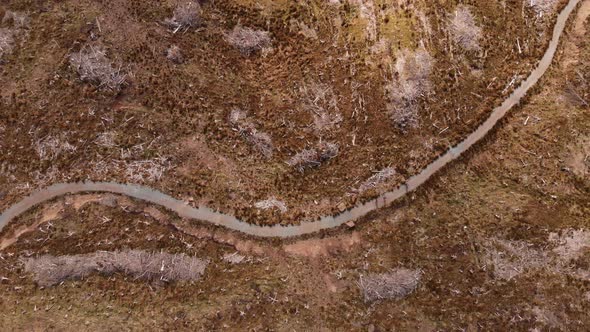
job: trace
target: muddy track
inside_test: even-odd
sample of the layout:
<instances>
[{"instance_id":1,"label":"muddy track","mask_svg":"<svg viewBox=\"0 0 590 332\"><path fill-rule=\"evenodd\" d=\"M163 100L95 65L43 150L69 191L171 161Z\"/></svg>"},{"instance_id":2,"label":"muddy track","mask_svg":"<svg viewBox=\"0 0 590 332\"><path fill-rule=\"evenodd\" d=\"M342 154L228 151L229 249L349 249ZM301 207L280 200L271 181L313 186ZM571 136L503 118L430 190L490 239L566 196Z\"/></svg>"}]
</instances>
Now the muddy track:
<instances>
[{"instance_id":1,"label":"muddy track","mask_svg":"<svg viewBox=\"0 0 590 332\"><path fill-rule=\"evenodd\" d=\"M440 170L458 157L482 139L506 114L513 107L517 104L538 81L550 66L569 17L577 5L581 0L571 0L559 15L553 31L552 39L546 52L536 68L524 82L499 106L493 110L489 118L463 141L450 149L430 164L418 174L412 177L394 190L383 194L377 198L353 208L340 214L321 217L318 221L304 221L297 225L257 226L240 220L233 216L221 213L204 206L195 208L180 200L148 187L138 185L100 182L68 183L56 184L35 192L21 201L13 205L0 216L0 230L16 217L35 206L39 204L60 196L85 192L106 192L124 195L162 206L178 214L180 217L199 220L240 232L259 237L290 237L304 235L339 226L349 221L357 219L375 210L388 205L424 184Z\"/></svg>"}]
</instances>

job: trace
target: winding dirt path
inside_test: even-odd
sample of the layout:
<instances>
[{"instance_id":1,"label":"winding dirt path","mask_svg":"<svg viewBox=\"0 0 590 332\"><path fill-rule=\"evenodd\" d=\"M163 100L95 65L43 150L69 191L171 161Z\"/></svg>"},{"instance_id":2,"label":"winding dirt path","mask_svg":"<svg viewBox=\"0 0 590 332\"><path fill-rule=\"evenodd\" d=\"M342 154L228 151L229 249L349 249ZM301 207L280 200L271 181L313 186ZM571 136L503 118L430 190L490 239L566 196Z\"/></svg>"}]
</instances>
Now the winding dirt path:
<instances>
[{"instance_id":1,"label":"winding dirt path","mask_svg":"<svg viewBox=\"0 0 590 332\"><path fill-rule=\"evenodd\" d=\"M575 8L581 0L571 0L558 16L549 46L537 67L523 83L498 107L493 110L489 118L463 141L450 149L430 164L418 174L410 178L396 189L383 194L377 198L353 208L340 214L321 217L319 221L304 221L298 225L256 226L240 220L233 216L221 213L204 206L193 208L186 203L161 192L148 187L138 185L100 182L68 183L56 184L35 192L21 201L13 205L0 216L0 230L16 217L35 206L51 199L68 194L87 192L106 192L124 195L162 206L185 218L200 220L258 237L290 237L304 235L339 226L349 221L357 219L375 210L388 205L421 186L445 166L457 158L484 137L506 114L511 108L517 104L538 81L550 66L556 52L561 37L569 17Z\"/></svg>"}]
</instances>

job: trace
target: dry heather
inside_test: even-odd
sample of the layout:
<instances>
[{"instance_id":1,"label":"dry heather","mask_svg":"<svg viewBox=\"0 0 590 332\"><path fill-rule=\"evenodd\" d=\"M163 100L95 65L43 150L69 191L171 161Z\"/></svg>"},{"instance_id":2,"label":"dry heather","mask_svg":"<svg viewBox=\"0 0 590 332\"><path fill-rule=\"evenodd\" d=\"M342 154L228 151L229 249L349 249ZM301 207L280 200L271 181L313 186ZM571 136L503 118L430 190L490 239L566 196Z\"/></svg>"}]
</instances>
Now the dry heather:
<instances>
[{"instance_id":1,"label":"dry heather","mask_svg":"<svg viewBox=\"0 0 590 332\"><path fill-rule=\"evenodd\" d=\"M537 16L542 17L546 15L547 14L549 14L555 10L558 0L525 0L526 5L532 9L534 9L533 10Z\"/></svg>"},{"instance_id":2,"label":"dry heather","mask_svg":"<svg viewBox=\"0 0 590 332\"><path fill-rule=\"evenodd\" d=\"M228 263L233 264L240 264L246 260L246 257L242 255L241 256L238 252L234 252L236 253L226 254L222 257L222 260Z\"/></svg>"},{"instance_id":3,"label":"dry heather","mask_svg":"<svg viewBox=\"0 0 590 332\"><path fill-rule=\"evenodd\" d=\"M109 158L98 155L96 159L91 161L89 165L95 175L104 178L111 174L121 174L125 175L128 182L141 183L147 183L160 180L167 171L171 169L174 165L170 156L160 154L159 152L155 152L157 155L151 158L146 158L146 144L142 143L126 148L119 146L117 141L119 137L116 131L107 131L97 135L93 143L108 151ZM154 140L149 144L153 146Z\"/></svg>"},{"instance_id":4,"label":"dry heather","mask_svg":"<svg viewBox=\"0 0 590 332\"><path fill-rule=\"evenodd\" d=\"M170 61L176 64L180 64L184 62L184 58L182 54L181 50L178 46L174 45L171 46L171 47L167 49L166 54L166 58Z\"/></svg>"},{"instance_id":5,"label":"dry heather","mask_svg":"<svg viewBox=\"0 0 590 332\"><path fill-rule=\"evenodd\" d=\"M117 273L122 273L137 279L152 281L163 281L167 282L178 281L195 281L201 278L209 261L193 257L188 257L183 254L177 255L166 253L151 253L139 250L127 250L129 251L106 252L97 252L92 254L67 256L57 256L45 255L35 258L22 259L26 273L32 273L35 281L38 285L46 287L56 285L67 280L76 280L84 278L92 274L97 273L107 276Z\"/></svg>"},{"instance_id":6,"label":"dry heather","mask_svg":"<svg viewBox=\"0 0 590 332\"><path fill-rule=\"evenodd\" d=\"M35 150L37 154L41 160L54 160L60 156L69 153L76 151L76 147L67 142L62 136L61 138L50 136L46 136L45 138L37 140L34 145Z\"/></svg>"},{"instance_id":7,"label":"dry heather","mask_svg":"<svg viewBox=\"0 0 590 332\"><path fill-rule=\"evenodd\" d=\"M584 250L590 246L590 232L585 230L578 230L568 229L561 234L551 233L549 237L549 241L557 245L552 251L563 261L568 262L573 259L577 259L583 254Z\"/></svg>"},{"instance_id":8,"label":"dry heather","mask_svg":"<svg viewBox=\"0 0 590 332\"><path fill-rule=\"evenodd\" d=\"M565 86L565 96L570 103L577 106L581 106L590 107L590 63L584 65L580 70L576 70L575 76L572 80L568 80Z\"/></svg>"},{"instance_id":9,"label":"dry heather","mask_svg":"<svg viewBox=\"0 0 590 332\"><path fill-rule=\"evenodd\" d=\"M517 241L508 241L499 239L495 239L489 243L485 249L486 255L485 260L488 266L493 267L494 277L505 280L510 280L524 272L531 269L537 269L544 266L548 260L547 253L536 250L526 243Z\"/></svg>"},{"instance_id":10,"label":"dry heather","mask_svg":"<svg viewBox=\"0 0 590 332\"><path fill-rule=\"evenodd\" d=\"M432 26L428 18L424 12L422 11L417 11L416 14L417 17L423 32L426 37L428 37L429 42L431 42L431 39L433 32Z\"/></svg>"},{"instance_id":11,"label":"dry heather","mask_svg":"<svg viewBox=\"0 0 590 332\"><path fill-rule=\"evenodd\" d=\"M128 182L140 184L146 184L152 182L159 181L168 170L172 168L172 164L168 158L164 157L154 157L156 158L129 161L127 160L108 160L102 159L90 162L90 166L94 173L99 177L105 177L108 173L124 174Z\"/></svg>"},{"instance_id":12,"label":"dry heather","mask_svg":"<svg viewBox=\"0 0 590 332\"><path fill-rule=\"evenodd\" d=\"M416 288L420 280L422 273L418 270L412 270L403 268L399 268L383 274L370 274L365 277L361 276L358 284L366 303L372 303L376 301L392 299L400 299L412 293Z\"/></svg>"},{"instance_id":13,"label":"dry heather","mask_svg":"<svg viewBox=\"0 0 590 332\"><path fill-rule=\"evenodd\" d=\"M338 144L326 142L319 142L316 148L306 149L298 153L292 157L287 162L288 165L295 168L301 172L308 168L316 167L321 165L321 163L331 159L337 156L339 151L339 147Z\"/></svg>"},{"instance_id":14,"label":"dry heather","mask_svg":"<svg viewBox=\"0 0 590 332\"><path fill-rule=\"evenodd\" d=\"M117 138L117 133L114 131L107 131L109 132L104 132L97 135L97 137L94 141L95 144L102 147L108 148L112 148L117 146L116 142Z\"/></svg>"},{"instance_id":15,"label":"dry heather","mask_svg":"<svg viewBox=\"0 0 590 332\"><path fill-rule=\"evenodd\" d=\"M433 64L433 58L425 49L421 49L414 52L407 50L402 51L396 61L395 69L397 74L397 78L387 86L390 102L388 106L388 110L395 126L402 131L418 127L418 112L420 99L431 93L432 85L429 78Z\"/></svg>"},{"instance_id":16,"label":"dry heather","mask_svg":"<svg viewBox=\"0 0 590 332\"><path fill-rule=\"evenodd\" d=\"M288 211L286 204L282 201L280 201L273 197L270 198L256 203L255 202L255 207L262 210L274 209L278 209L280 212L284 213Z\"/></svg>"},{"instance_id":17,"label":"dry heather","mask_svg":"<svg viewBox=\"0 0 590 332\"><path fill-rule=\"evenodd\" d=\"M2 28L1 30L0 28L0 62L4 56L9 54L13 51L14 39L14 34L11 30Z\"/></svg>"},{"instance_id":18,"label":"dry heather","mask_svg":"<svg viewBox=\"0 0 590 332\"><path fill-rule=\"evenodd\" d=\"M506 280L510 280L520 275L529 271L543 271L554 274L561 275L567 275L586 280L590 280L590 271L577 269L573 269L570 265L571 261L580 257L590 246L590 232L583 230L575 230L567 229L561 234L551 233L549 237L549 243L552 249L538 249L527 243L522 241L509 241L501 239L493 239L485 243L484 248L484 259L487 265L493 268L493 273L496 278Z\"/></svg>"},{"instance_id":19,"label":"dry heather","mask_svg":"<svg viewBox=\"0 0 590 332\"><path fill-rule=\"evenodd\" d=\"M450 21L449 26L450 32L453 39L454 43L458 45L465 50L470 51L475 51L480 49L479 41L480 41L482 35L481 28L477 26L473 15L467 6L459 6L455 11Z\"/></svg>"},{"instance_id":20,"label":"dry heather","mask_svg":"<svg viewBox=\"0 0 590 332\"><path fill-rule=\"evenodd\" d=\"M257 130L254 124L248 120L246 112L236 109L231 111L228 119L231 126L240 133L243 138L248 142L259 152L267 158L272 158L274 148L271 137L266 133Z\"/></svg>"},{"instance_id":21,"label":"dry heather","mask_svg":"<svg viewBox=\"0 0 590 332\"><path fill-rule=\"evenodd\" d=\"M180 4L174 9L173 13L173 17L165 20L165 24L166 24L176 32L181 29L186 29L199 26L201 23L200 13L201 9L199 3L197 2L188 1Z\"/></svg>"},{"instance_id":22,"label":"dry heather","mask_svg":"<svg viewBox=\"0 0 590 332\"><path fill-rule=\"evenodd\" d=\"M392 177L396 174L394 167L388 167L378 172L377 172L362 183L357 190L358 193L362 193L366 191L374 188L383 183Z\"/></svg>"},{"instance_id":23,"label":"dry heather","mask_svg":"<svg viewBox=\"0 0 590 332\"><path fill-rule=\"evenodd\" d=\"M313 82L311 84L303 85L300 92L304 110L312 114L314 121L314 129L319 133L321 133L332 128L343 120L341 113L339 109L337 99L331 87L325 84Z\"/></svg>"},{"instance_id":24,"label":"dry heather","mask_svg":"<svg viewBox=\"0 0 590 332\"><path fill-rule=\"evenodd\" d=\"M8 11L4 12L4 15L2 16L2 12L0 7L1 24L11 28L0 28L0 64L4 56L12 53L14 49L15 38L25 29L29 27L30 23L30 18L25 14L21 12Z\"/></svg>"},{"instance_id":25,"label":"dry heather","mask_svg":"<svg viewBox=\"0 0 590 332\"><path fill-rule=\"evenodd\" d=\"M152 159L132 161L130 162L121 161L119 167L123 169L128 179L132 182L138 183L153 182L161 179L161 178L166 171L170 169L170 163L166 157L157 157Z\"/></svg>"},{"instance_id":26,"label":"dry heather","mask_svg":"<svg viewBox=\"0 0 590 332\"><path fill-rule=\"evenodd\" d=\"M303 22L299 21L295 19L290 19L289 24L290 25L289 29L291 33L296 33L301 35L308 39L317 40L318 40L318 34L316 30L312 27L309 26Z\"/></svg>"},{"instance_id":27,"label":"dry heather","mask_svg":"<svg viewBox=\"0 0 590 332\"><path fill-rule=\"evenodd\" d=\"M79 52L70 54L69 59L71 67L79 74L81 80L87 82L97 85L100 89L105 89L117 92L123 87L126 82L126 76L122 71L121 65L117 66L113 66L112 62L106 57L106 52L100 48L91 46L86 46Z\"/></svg>"},{"instance_id":28,"label":"dry heather","mask_svg":"<svg viewBox=\"0 0 590 332\"><path fill-rule=\"evenodd\" d=\"M255 129L253 129L247 132L244 132L245 137L248 142L255 147L257 151L258 151L266 157L271 159L273 152L273 146L271 137L267 133L261 132Z\"/></svg>"},{"instance_id":29,"label":"dry heather","mask_svg":"<svg viewBox=\"0 0 590 332\"><path fill-rule=\"evenodd\" d=\"M13 26L13 27L17 29L21 29L29 27L30 22L30 18L25 13L19 12L10 11L6 11L3 18L2 19L2 23L5 24L9 24Z\"/></svg>"},{"instance_id":30,"label":"dry heather","mask_svg":"<svg viewBox=\"0 0 590 332\"><path fill-rule=\"evenodd\" d=\"M377 39L378 31L378 20L376 14L377 10L376 9L379 5L374 3L377 1L371 0L351 0L349 3L357 8L360 18L366 22L365 33L366 39L370 41L374 41Z\"/></svg>"},{"instance_id":31,"label":"dry heather","mask_svg":"<svg viewBox=\"0 0 590 332\"><path fill-rule=\"evenodd\" d=\"M268 31L256 30L250 28L239 26L235 26L233 30L226 35L226 40L240 51L243 55L250 55L263 49L271 46L271 39Z\"/></svg>"}]
</instances>

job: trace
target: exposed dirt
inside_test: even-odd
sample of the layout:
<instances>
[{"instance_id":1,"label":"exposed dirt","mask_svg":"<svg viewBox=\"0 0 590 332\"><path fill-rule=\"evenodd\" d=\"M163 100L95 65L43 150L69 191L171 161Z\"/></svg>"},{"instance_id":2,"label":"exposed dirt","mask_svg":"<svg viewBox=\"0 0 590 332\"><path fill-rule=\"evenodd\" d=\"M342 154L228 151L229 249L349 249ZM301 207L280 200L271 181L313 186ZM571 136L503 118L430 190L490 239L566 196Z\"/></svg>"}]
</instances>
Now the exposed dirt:
<instances>
[{"instance_id":1,"label":"exposed dirt","mask_svg":"<svg viewBox=\"0 0 590 332\"><path fill-rule=\"evenodd\" d=\"M174 33L161 22L172 16L175 3L113 0L89 1L34 2L14 0L3 6L8 10L26 12L30 19L27 27L20 28L14 52L5 57L0 80L2 100L0 107L1 150L10 152L0 155L0 178L3 196L0 208L5 208L33 189L53 183L86 179L145 183L176 196L236 214L240 219L259 224L288 223L340 211L395 186L473 130L530 70L545 49L555 10L539 18L525 1L494 2L474 1L470 7L482 29L481 52L464 52L451 44L447 29L449 16L457 6L456 1L397 3L374 1L345 3L324 1L296 2L213 1L202 4L202 25L196 29ZM423 47L433 56L432 94L420 101L420 128L403 134L393 126L387 112L386 87L394 77L393 67L403 48L413 50ZM103 91L80 81L66 57L86 45L102 46L128 76L128 85L118 94ZM231 47L223 36L237 24L271 31L273 48L247 58ZM228 114L236 107L246 112L256 129L270 135L275 150L271 158L265 158L228 122ZM338 156L313 169L300 173L285 163L296 153L321 141L339 144ZM396 173L384 186L358 194L353 190L384 167L395 167ZM254 204L271 196L286 203L288 212L255 209ZM171 44L181 48L186 62L178 66L164 57ZM309 110L310 104L327 109L328 119L339 119L335 124ZM9 29L17 29L9 20L1 24Z\"/></svg>"},{"instance_id":2,"label":"exposed dirt","mask_svg":"<svg viewBox=\"0 0 590 332\"><path fill-rule=\"evenodd\" d=\"M358 232L351 232L353 233L341 236L337 236L324 239L313 239L298 241L298 242L286 245L283 248L286 253L292 256L296 256L310 258L319 258L331 255L345 254L356 248L361 242L361 238Z\"/></svg>"},{"instance_id":3,"label":"exposed dirt","mask_svg":"<svg viewBox=\"0 0 590 332\"><path fill-rule=\"evenodd\" d=\"M41 215L36 218L37 220L30 225L26 226L21 226L13 230L11 234L5 234L5 235L0 242L0 250L2 250L13 244L24 234L32 232L38 229L40 225L49 222L58 218L64 207L63 202L59 202L44 209L41 213Z\"/></svg>"}]
</instances>

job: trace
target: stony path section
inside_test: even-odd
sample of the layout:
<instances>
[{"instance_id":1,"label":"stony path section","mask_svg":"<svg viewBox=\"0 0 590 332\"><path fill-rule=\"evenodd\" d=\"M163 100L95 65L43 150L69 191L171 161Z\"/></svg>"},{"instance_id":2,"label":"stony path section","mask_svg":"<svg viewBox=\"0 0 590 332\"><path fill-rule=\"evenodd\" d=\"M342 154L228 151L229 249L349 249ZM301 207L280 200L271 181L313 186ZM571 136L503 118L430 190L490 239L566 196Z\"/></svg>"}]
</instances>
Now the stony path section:
<instances>
[{"instance_id":1,"label":"stony path section","mask_svg":"<svg viewBox=\"0 0 590 332\"><path fill-rule=\"evenodd\" d=\"M485 136L505 115L511 108L517 104L538 81L550 66L556 52L561 37L569 17L577 5L582 0L570 0L568 5L561 12L558 17L549 46L537 67L525 81L498 107L493 110L489 118L476 130L457 146L451 148L419 173L394 190L383 194L375 199L360 205L340 214L325 216L316 221L304 221L298 225L284 226L280 225L270 226L257 226L239 220L233 216L214 211L204 206L195 209L184 202L149 187L129 184L94 182L56 184L36 192L11 207L0 216L0 230L14 218L36 205L60 196L84 192L106 192L124 195L162 206L176 213L181 217L200 220L224 227L250 235L262 237L290 237L304 235L339 226L349 221L357 219L375 210L388 205L422 185L446 165L457 158Z\"/></svg>"}]
</instances>

